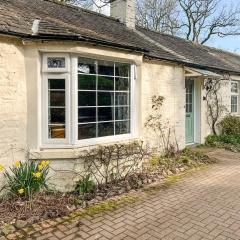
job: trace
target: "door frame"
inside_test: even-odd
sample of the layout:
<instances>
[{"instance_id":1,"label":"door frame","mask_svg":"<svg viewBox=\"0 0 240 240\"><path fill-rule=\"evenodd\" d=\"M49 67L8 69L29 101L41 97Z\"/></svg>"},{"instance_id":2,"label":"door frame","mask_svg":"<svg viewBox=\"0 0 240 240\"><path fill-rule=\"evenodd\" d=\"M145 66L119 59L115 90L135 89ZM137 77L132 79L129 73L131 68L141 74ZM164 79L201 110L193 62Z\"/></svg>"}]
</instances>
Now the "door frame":
<instances>
[{"instance_id":1,"label":"door frame","mask_svg":"<svg viewBox=\"0 0 240 240\"><path fill-rule=\"evenodd\" d=\"M202 127L201 118L201 108L202 103L201 98L202 100L202 94L201 90L202 86L202 81L201 77L195 76L186 76L185 79L185 84L187 79L192 79L193 83L193 107L193 142L189 143L186 142L186 135L185 138L185 143L187 146L190 145L201 143L201 131ZM186 102L185 104L185 134L186 132ZM185 85L185 89L186 89L186 85ZM186 91L185 94L186 96Z\"/></svg>"},{"instance_id":2,"label":"door frame","mask_svg":"<svg viewBox=\"0 0 240 240\"><path fill-rule=\"evenodd\" d=\"M195 82L193 78L191 77L186 77L185 80L185 143L186 145L190 145L194 144L195 140ZM193 87L192 90L192 110L191 115L192 113L192 120L191 118L192 124L192 134L191 138L194 140L191 142L187 142L186 130L187 130L187 112L187 103L186 99L187 89L187 81L191 81L192 87Z\"/></svg>"}]
</instances>

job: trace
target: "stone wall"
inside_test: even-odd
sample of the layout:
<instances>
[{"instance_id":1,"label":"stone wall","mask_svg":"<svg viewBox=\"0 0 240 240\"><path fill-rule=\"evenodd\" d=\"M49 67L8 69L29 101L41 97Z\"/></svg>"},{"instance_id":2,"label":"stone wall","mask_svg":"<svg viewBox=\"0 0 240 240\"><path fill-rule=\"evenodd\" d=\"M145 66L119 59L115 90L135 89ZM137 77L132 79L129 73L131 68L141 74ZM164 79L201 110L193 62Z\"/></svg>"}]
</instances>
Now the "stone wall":
<instances>
[{"instance_id":1,"label":"stone wall","mask_svg":"<svg viewBox=\"0 0 240 240\"><path fill-rule=\"evenodd\" d=\"M24 155L25 153L23 149L26 149L26 133L27 119L26 115L27 111L26 96L25 68L24 59L24 50L21 42L8 38L0 37L0 164L6 167L13 163L16 160L20 160L24 159Z\"/></svg>"},{"instance_id":2,"label":"stone wall","mask_svg":"<svg viewBox=\"0 0 240 240\"><path fill-rule=\"evenodd\" d=\"M166 126L175 129L175 134L172 135L172 141L175 142L175 135L180 148L185 148L185 84L184 69L182 66L174 65L167 64L163 62L152 62L144 62L142 69L142 81L141 90L142 112L141 110L142 118L142 130L141 134L142 138L152 144L150 145L156 146L158 143L155 135L153 134L150 135L144 126L147 118L152 112L152 95L162 96L165 98L162 109L162 115L164 123L169 122Z\"/></svg>"}]
</instances>

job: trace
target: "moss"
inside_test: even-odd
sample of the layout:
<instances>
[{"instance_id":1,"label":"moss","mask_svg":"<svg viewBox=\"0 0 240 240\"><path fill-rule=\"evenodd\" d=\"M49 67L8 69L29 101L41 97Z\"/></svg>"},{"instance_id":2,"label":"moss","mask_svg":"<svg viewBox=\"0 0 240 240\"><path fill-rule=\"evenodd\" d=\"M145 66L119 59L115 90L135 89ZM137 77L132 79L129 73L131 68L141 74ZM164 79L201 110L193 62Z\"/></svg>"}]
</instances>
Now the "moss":
<instances>
[{"instance_id":1,"label":"moss","mask_svg":"<svg viewBox=\"0 0 240 240\"><path fill-rule=\"evenodd\" d=\"M181 178L181 176L179 175L171 175L173 176L169 176L166 178L166 182L170 183L174 183L180 180Z\"/></svg>"},{"instance_id":2,"label":"moss","mask_svg":"<svg viewBox=\"0 0 240 240\"><path fill-rule=\"evenodd\" d=\"M71 214L65 217L62 218L64 219L57 224L62 224L66 222L72 222L87 215L93 215L106 211L110 211L116 209L116 208L128 203L132 203L138 200L140 198L137 196L122 196L121 198L117 199L112 199L102 202L98 204L92 205L84 209L82 209Z\"/></svg>"}]
</instances>

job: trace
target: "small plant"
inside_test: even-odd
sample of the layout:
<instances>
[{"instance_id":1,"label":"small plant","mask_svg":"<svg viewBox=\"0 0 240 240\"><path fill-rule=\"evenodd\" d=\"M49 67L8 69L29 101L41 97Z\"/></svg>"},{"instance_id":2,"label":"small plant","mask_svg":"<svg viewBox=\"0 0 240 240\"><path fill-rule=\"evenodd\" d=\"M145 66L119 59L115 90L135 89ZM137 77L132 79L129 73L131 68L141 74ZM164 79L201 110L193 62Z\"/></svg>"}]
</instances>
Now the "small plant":
<instances>
[{"instance_id":1,"label":"small plant","mask_svg":"<svg viewBox=\"0 0 240 240\"><path fill-rule=\"evenodd\" d=\"M152 114L149 115L146 120L145 124L144 124L147 129L152 131L155 135L156 139L158 143L158 150L162 151L163 155L170 157L174 156L179 150L179 148L175 134L175 129L169 125L169 120L165 121L163 117L163 109L162 109L164 101L164 97L162 96L158 96L154 95L152 98Z\"/></svg>"},{"instance_id":2,"label":"small plant","mask_svg":"<svg viewBox=\"0 0 240 240\"><path fill-rule=\"evenodd\" d=\"M159 163L159 157L155 156L154 155L151 159L151 165L152 167L156 167Z\"/></svg>"},{"instance_id":3,"label":"small plant","mask_svg":"<svg viewBox=\"0 0 240 240\"><path fill-rule=\"evenodd\" d=\"M222 135L229 135L240 136L240 117L228 115L229 116L224 117L223 119L218 125L220 129Z\"/></svg>"},{"instance_id":4,"label":"small plant","mask_svg":"<svg viewBox=\"0 0 240 240\"><path fill-rule=\"evenodd\" d=\"M89 173L88 175L79 180L76 184L75 191L80 194L84 195L85 194L94 193L96 189L96 185L93 180L89 179L91 178L91 176Z\"/></svg>"},{"instance_id":5,"label":"small plant","mask_svg":"<svg viewBox=\"0 0 240 240\"><path fill-rule=\"evenodd\" d=\"M182 157L181 155L181 162L185 164L188 164L191 160L192 159L188 156L183 155Z\"/></svg>"},{"instance_id":6,"label":"small plant","mask_svg":"<svg viewBox=\"0 0 240 240\"><path fill-rule=\"evenodd\" d=\"M6 183L4 185L0 191L0 192L5 189L13 195L27 198L30 200L34 194L42 190L43 189L47 189L46 181L49 170L49 161L42 161L38 163L31 161L26 161L24 162L19 161L15 162L14 166L10 167L8 170L3 168L2 165L0 168L3 172L4 178Z\"/></svg>"}]
</instances>

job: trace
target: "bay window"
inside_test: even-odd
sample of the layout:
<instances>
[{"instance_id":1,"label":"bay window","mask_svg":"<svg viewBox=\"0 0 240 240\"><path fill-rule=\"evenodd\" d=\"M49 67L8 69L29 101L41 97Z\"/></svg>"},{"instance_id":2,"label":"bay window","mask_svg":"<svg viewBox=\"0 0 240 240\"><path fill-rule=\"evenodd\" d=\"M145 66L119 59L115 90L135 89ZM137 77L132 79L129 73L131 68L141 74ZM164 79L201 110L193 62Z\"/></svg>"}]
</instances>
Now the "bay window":
<instances>
[{"instance_id":1,"label":"bay window","mask_svg":"<svg viewBox=\"0 0 240 240\"><path fill-rule=\"evenodd\" d=\"M238 108L239 110L238 104L239 100L238 96L239 98L239 83L236 81L232 81L231 84L231 113L238 113Z\"/></svg>"},{"instance_id":2,"label":"bay window","mask_svg":"<svg viewBox=\"0 0 240 240\"><path fill-rule=\"evenodd\" d=\"M132 76L133 68L130 63L123 63L111 61L100 60L76 56L72 58L69 64L64 64L69 62L68 56L62 56L60 54L55 56L56 60L52 57L47 55L43 57L43 62L47 67L43 68L43 90L42 94L43 104L43 144L47 143L80 144L88 140L92 142L106 138L114 140L122 136L130 137L132 133L133 113L132 115L133 99L133 83ZM49 67L53 66L53 72ZM65 68L69 65L69 69Z\"/></svg>"}]
</instances>

